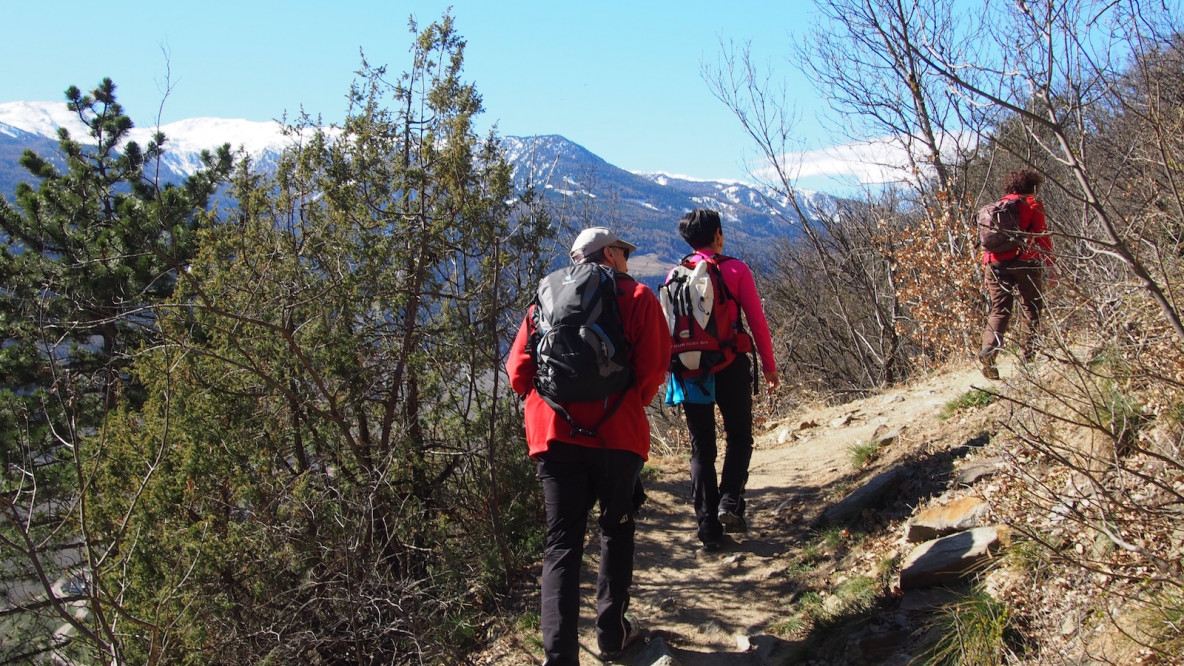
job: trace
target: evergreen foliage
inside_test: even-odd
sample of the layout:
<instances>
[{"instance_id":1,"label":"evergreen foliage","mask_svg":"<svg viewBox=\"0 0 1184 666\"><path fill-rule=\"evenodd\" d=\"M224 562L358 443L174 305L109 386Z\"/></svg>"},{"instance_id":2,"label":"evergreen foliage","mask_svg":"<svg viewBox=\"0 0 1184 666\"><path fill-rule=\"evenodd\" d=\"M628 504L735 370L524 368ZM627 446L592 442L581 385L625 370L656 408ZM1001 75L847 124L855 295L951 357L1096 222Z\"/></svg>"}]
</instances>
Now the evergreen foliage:
<instances>
[{"instance_id":1,"label":"evergreen foliage","mask_svg":"<svg viewBox=\"0 0 1184 666\"><path fill-rule=\"evenodd\" d=\"M472 85L461 81L464 45L448 16L416 33L410 69L396 79L365 61L350 94L351 109L342 127L323 130L304 117L288 128L293 143L272 177L241 162L231 182L235 206L198 234L198 249L171 305L157 316L162 344L144 350L132 373L148 393L142 410L124 410L87 446L105 483L90 496L98 538L125 544L103 572L127 571L123 603L145 623L127 639L131 660L219 664L268 663L453 663L474 638L478 617L518 573L535 513L534 484L520 441L521 420L500 384L498 371L514 313L520 313L519 271L543 265L538 249L550 232L546 217L513 206L510 173L494 137L479 138L471 128L482 102Z\"/></svg>"},{"instance_id":2,"label":"evergreen foliage","mask_svg":"<svg viewBox=\"0 0 1184 666\"><path fill-rule=\"evenodd\" d=\"M412 22L411 67L397 78L364 61L350 92L351 109L343 126L325 129L303 116L285 129L293 141L273 175L262 174L245 157L235 166L228 148L204 156L207 168L178 187L160 187L145 174L167 145L160 134L144 149L125 140L131 125L107 80L88 96L70 88L67 101L92 130L89 143L61 135L69 172L59 174L48 161L30 153L21 161L41 185L18 187L14 205L3 204L3 364L4 604L0 625L7 637L0 660L72 659L81 663L451 663L478 636L477 622L535 554L538 491L521 443L521 415L501 383L502 356L552 237L549 219L530 192L516 193L496 136L476 136L471 119L483 109L476 88L462 80L464 44L448 15L422 30ZM210 209L214 189L225 181L230 204Z\"/></svg>"},{"instance_id":3,"label":"evergreen foliage","mask_svg":"<svg viewBox=\"0 0 1184 666\"><path fill-rule=\"evenodd\" d=\"M107 416L118 409L135 409L145 398L143 385L130 374L137 353L158 343L155 307L172 297L178 272L194 253L193 239L205 220L201 212L230 167L229 148L202 155L206 169L179 186L161 186L151 176L151 167L165 151L165 137L158 133L144 148L126 139L133 124L116 100L114 84L107 78L88 95L71 86L66 92L67 105L89 129L89 138L74 138L61 129L59 147L67 168L62 173L41 156L26 151L20 163L39 184L18 186L12 206L0 199L0 224L3 246L0 256L0 378L0 486L3 497L0 542L4 544L2 585L7 606L0 630L18 639L2 643L0 659L14 659L23 654L93 655L117 662L121 653L115 624L126 619L118 603L118 591L91 573L110 554L106 545L89 540L85 493L94 483L92 462L84 452L84 441L102 430ZM88 649L72 648L68 639L39 631L46 625L68 625L87 639ZM76 605L88 610L90 620L76 619Z\"/></svg>"}]
</instances>

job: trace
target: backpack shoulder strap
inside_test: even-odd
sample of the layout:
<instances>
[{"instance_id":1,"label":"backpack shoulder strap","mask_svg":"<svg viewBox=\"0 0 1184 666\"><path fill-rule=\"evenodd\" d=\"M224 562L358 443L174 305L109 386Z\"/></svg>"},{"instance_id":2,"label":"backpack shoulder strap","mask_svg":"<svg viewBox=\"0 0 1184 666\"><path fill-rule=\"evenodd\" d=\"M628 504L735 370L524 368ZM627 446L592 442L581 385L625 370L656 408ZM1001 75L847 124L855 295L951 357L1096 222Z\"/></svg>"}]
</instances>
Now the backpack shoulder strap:
<instances>
[{"instance_id":1,"label":"backpack shoulder strap","mask_svg":"<svg viewBox=\"0 0 1184 666\"><path fill-rule=\"evenodd\" d=\"M1024 211L1030 209L1028 201L1029 195L1023 194L1005 194L999 200L999 210L1011 203L1015 210L1017 229L1023 233L1030 233L1030 216L1026 225Z\"/></svg>"},{"instance_id":2,"label":"backpack shoulder strap","mask_svg":"<svg viewBox=\"0 0 1184 666\"><path fill-rule=\"evenodd\" d=\"M528 305L526 320L528 323L528 333L525 343L525 350L535 362L537 365L537 345L541 335L539 332L539 323L541 306L537 292Z\"/></svg>"},{"instance_id":3,"label":"backpack shoulder strap","mask_svg":"<svg viewBox=\"0 0 1184 666\"><path fill-rule=\"evenodd\" d=\"M737 320L737 324L740 330L744 331L745 327L744 322L744 313L740 302L731 291L726 282L719 266L726 261L734 260L737 258L730 256L721 254L717 254L712 258L714 259L712 269L718 278L721 294L727 299L736 303L735 309Z\"/></svg>"},{"instance_id":4,"label":"backpack shoulder strap","mask_svg":"<svg viewBox=\"0 0 1184 666\"><path fill-rule=\"evenodd\" d=\"M719 253L709 256L704 256L704 261L708 262L710 270L718 281L720 292L725 298L735 301L737 300L731 292L724 279L720 265L726 261L733 260L733 257Z\"/></svg>"}]
</instances>

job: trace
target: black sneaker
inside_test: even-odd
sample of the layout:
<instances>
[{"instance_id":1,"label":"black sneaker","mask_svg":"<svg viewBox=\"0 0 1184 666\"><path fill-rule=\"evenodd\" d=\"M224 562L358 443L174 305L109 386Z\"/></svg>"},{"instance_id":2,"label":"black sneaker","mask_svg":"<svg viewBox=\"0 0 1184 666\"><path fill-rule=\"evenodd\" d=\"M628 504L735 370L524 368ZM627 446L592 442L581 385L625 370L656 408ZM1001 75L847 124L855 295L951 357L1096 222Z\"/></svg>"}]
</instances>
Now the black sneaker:
<instances>
[{"instance_id":1,"label":"black sneaker","mask_svg":"<svg viewBox=\"0 0 1184 666\"><path fill-rule=\"evenodd\" d=\"M700 552L705 553L713 553L721 551L723 547L723 543L722 540L710 540L702 543L699 549Z\"/></svg>"},{"instance_id":2,"label":"black sneaker","mask_svg":"<svg viewBox=\"0 0 1184 666\"><path fill-rule=\"evenodd\" d=\"M625 619L626 629L626 634L619 649L615 650L606 650L601 648L598 658L602 661L609 661L618 657L622 654L634 643L642 636L643 632L639 624L635 619L631 620L627 618Z\"/></svg>"},{"instance_id":3,"label":"black sneaker","mask_svg":"<svg viewBox=\"0 0 1184 666\"><path fill-rule=\"evenodd\" d=\"M719 522L723 525L725 533L746 533L748 530L748 526L744 517L733 512L727 511L720 511L718 515Z\"/></svg>"}]
</instances>

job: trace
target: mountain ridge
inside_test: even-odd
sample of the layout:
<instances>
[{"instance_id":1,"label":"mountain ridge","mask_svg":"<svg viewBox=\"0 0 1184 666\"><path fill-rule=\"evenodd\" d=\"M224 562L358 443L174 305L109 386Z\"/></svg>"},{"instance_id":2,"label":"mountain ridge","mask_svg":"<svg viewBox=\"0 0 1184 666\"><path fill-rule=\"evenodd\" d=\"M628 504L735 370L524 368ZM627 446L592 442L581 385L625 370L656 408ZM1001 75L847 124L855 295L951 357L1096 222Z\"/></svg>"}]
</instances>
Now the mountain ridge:
<instances>
[{"instance_id":1,"label":"mountain ridge","mask_svg":"<svg viewBox=\"0 0 1184 666\"><path fill-rule=\"evenodd\" d=\"M661 173L637 173L615 166L581 145L556 134L529 136L502 136L500 140L518 188L533 187L573 222L602 224L616 228L642 246L641 256L652 255L654 267L676 261L687 249L676 233L677 219L696 206L718 209L725 220L730 252L754 256L767 253L776 240L797 236L796 214L786 201L759 186L732 180L706 180ZM176 182L200 168L200 153L226 143L247 153L260 168L271 169L282 152L294 140L283 133L281 123L203 117L180 120L158 126L133 128L130 139L145 144L158 131L166 135L163 180ZM19 155L27 148L50 159L57 151L58 130L64 126L77 141L88 137L88 128L62 103L40 102L0 102L0 186L9 198L17 184L30 178L18 164ZM830 198L825 194L802 192L798 194L813 203ZM649 262L638 261L642 274L649 274Z\"/></svg>"}]
</instances>

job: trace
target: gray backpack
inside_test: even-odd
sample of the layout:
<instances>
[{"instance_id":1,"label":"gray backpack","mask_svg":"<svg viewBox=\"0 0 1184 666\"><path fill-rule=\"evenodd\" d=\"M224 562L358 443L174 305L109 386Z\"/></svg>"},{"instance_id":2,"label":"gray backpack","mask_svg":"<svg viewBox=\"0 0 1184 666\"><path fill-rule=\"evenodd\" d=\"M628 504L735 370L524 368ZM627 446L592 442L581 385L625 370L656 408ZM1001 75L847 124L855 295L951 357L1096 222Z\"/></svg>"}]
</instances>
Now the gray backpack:
<instances>
[{"instance_id":1,"label":"gray backpack","mask_svg":"<svg viewBox=\"0 0 1184 666\"><path fill-rule=\"evenodd\" d=\"M1007 197L986 205L979 209L977 217L980 244L984 250L993 254L1000 254L1020 249L1025 246L1024 237L1027 235L1020 225L1020 199Z\"/></svg>"},{"instance_id":2,"label":"gray backpack","mask_svg":"<svg viewBox=\"0 0 1184 666\"><path fill-rule=\"evenodd\" d=\"M617 409L625 390L633 380L629 356L630 346L626 338L617 297L617 275L612 269L595 263L581 263L552 272L541 280L533 303L532 320L534 332L527 345L537 368L534 386L540 396L561 416L572 425L574 433L590 436ZM598 423L590 427L583 427L573 422L564 405L605 400L617 394L616 402Z\"/></svg>"}]
</instances>

